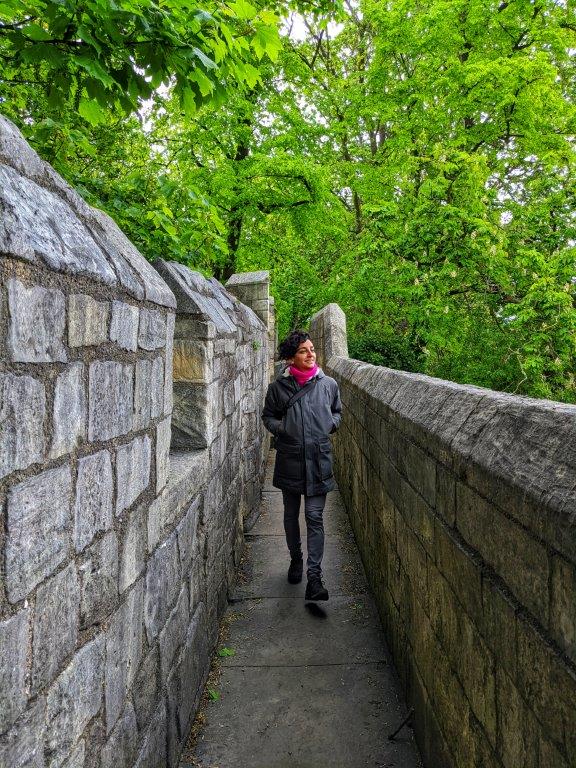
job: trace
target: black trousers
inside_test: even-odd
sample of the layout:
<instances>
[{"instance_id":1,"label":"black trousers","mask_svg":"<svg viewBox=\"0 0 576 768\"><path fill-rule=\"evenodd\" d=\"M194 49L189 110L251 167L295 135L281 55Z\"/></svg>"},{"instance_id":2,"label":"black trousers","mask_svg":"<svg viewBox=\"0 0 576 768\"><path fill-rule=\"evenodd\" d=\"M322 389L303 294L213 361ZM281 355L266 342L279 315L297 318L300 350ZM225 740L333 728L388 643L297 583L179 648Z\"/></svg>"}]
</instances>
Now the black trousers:
<instances>
[{"instance_id":1,"label":"black trousers","mask_svg":"<svg viewBox=\"0 0 576 768\"><path fill-rule=\"evenodd\" d=\"M304 510L307 532L307 574L308 580L313 576L321 577L321 566L324 549L324 538L323 515L326 499L326 494L314 496L304 496ZM284 516L284 527L288 549L292 558L302 557L301 538L300 534L299 517L302 495L298 493L283 490Z\"/></svg>"}]
</instances>

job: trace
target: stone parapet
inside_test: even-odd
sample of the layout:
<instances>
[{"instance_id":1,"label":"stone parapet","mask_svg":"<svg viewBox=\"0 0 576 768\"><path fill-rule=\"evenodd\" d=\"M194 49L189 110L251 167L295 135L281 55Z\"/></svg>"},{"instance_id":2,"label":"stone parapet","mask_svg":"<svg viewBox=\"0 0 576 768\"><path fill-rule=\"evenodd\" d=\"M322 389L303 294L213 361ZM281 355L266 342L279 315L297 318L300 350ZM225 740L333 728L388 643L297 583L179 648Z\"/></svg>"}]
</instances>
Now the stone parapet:
<instances>
[{"instance_id":1,"label":"stone parapet","mask_svg":"<svg viewBox=\"0 0 576 768\"><path fill-rule=\"evenodd\" d=\"M338 479L408 702L415 711L415 730L426 765L451 768L480 765L509 768L567 768L576 764L576 494L576 407L500 393L375 366L333 355L325 368L339 383L343 401L343 422L334 442Z\"/></svg>"},{"instance_id":2,"label":"stone parapet","mask_svg":"<svg viewBox=\"0 0 576 768\"><path fill-rule=\"evenodd\" d=\"M3 215L0 231L0 566L0 765L15 768L176 766L203 687L221 613L243 544L243 519L258 501L266 446L258 412L267 378L267 330L257 316L217 284L177 265L166 266L177 295L107 216L90 208L26 143L13 125L0 117L0 199ZM203 434L203 444L187 444L184 451L171 451L171 437L183 424L178 392L176 428L172 429L174 338L177 386L205 388L185 426Z\"/></svg>"},{"instance_id":3,"label":"stone parapet","mask_svg":"<svg viewBox=\"0 0 576 768\"><path fill-rule=\"evenodd\" d=\"M348 357L346 322L345 314L337 304L329 304L312 317L310 323L310 334L314 342L318 364L322 367L326 366L329 360L334 356Z\"/></svg>"},{"instance_id":4,"label":"stone parapet","mask_svg":"<svg viewBox=\"0 0 576 768\"><path fill-rule=\"evenodd\" d=\"M227 290L235 296L244 304L250 307L262 321L268 330L269 366L269 376L273 377L274 356L277 345L277 336L276 319L274 298L270 294L269 290L270 284L270 275L268 271L263 270L255 272L233 274L226 283Z\"/></svg>"}]
</instances>

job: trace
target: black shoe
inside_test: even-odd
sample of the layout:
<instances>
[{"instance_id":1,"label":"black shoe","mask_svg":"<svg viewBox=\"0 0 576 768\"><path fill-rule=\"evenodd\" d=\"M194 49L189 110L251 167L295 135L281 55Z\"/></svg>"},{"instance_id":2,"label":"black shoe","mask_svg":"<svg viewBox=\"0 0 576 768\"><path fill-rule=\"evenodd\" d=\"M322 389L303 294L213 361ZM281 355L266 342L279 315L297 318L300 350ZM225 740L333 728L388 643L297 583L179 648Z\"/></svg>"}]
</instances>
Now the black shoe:
<instances>
[{"instance_id":1,"label":"black shoe","mask_svg":"<svg viewBox=\"0 0 576 768\"><path fill-rule=\"evenodd\" d=\"M298 558L292 558L288 571L288 582L291 584L297 584L302 581L303 569L303 561L302 557Z\"/></svg>"},{"instance_id":2,"label":"black shoe","mask_svg":"<svg viewBox=\"0 0 576 768\"><path fill-rule=\"evenodd\" d=\"M311 577L308 581L305 596L305 600L314 601L325 601L329 599L329 595L327 590L323 584L320 577Z\"/></svg>"}]
</instances>

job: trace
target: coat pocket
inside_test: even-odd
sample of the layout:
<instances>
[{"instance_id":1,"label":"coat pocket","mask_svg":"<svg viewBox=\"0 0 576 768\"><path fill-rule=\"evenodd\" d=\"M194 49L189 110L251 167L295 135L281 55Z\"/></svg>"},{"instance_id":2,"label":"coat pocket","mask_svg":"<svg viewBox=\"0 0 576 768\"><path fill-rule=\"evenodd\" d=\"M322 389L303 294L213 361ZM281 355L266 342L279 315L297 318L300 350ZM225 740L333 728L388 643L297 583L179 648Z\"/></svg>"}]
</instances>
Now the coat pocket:
<instances>
[{"instance_id":1,"label":"coat pocket","mask_svg":"<svg viewBox=\"0 0 576 768\"><path fill-rule=\"evenodd\" d=\"M276 453L275 474L280 477L296 481L300 480L303 474L302 448L298 446L290 446L278 440L276 447Z\"/></svg>"},{"instance_id":2,"label":"coat pocket","mask_svg":"<svg viewBox=\"0 0 576 768\"><path fill-rule=\"evenodd\" d=\"M326 440L321 442L318 447L319 457L319 467L321 480L327 480L333 476L332 455L332 449L330 441Z\"/></svg>"}]
</instances>

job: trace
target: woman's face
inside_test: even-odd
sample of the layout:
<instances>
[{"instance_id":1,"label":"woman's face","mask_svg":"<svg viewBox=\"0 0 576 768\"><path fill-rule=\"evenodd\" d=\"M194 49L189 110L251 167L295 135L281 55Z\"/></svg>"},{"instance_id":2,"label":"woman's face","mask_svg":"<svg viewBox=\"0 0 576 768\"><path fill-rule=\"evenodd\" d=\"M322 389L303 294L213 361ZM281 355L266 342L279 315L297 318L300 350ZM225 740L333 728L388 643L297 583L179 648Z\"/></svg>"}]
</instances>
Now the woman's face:
<instances>
[{"instance_id":1,"label":"woman's face","mask_svg":"<svg viewBox=\"0 0 576 768\"><path fill-rule=\"evenodd\" d=\"M300 344L293 358L287 362L291 364L296 368L302 371L308 371L315 367L316 361L316 355L313 344L311 340L306 340Z\"/></svg>"}]
</instances>

